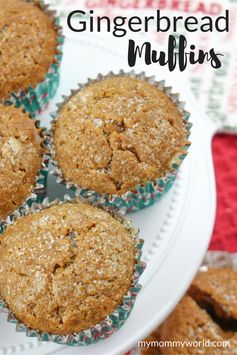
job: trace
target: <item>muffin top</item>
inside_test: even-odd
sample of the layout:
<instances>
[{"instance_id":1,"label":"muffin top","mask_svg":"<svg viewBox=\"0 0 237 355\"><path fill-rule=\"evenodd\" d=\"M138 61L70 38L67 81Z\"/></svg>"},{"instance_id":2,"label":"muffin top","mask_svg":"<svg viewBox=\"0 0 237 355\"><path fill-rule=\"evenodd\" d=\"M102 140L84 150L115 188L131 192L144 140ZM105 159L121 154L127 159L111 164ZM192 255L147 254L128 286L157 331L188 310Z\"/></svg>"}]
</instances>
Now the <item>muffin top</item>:
<instances>
[{"instance_id":1,"label":"muffin top","mask_svg":"<svg viewBox=\"0 0 237 355\"><path fill-rule=\"evenodd\" d=\"M229 341L229 347L215 347L216 354L227 355L235 353L237 346L237 319L236 315L237 307L237 271L233 269L210 268L207 272L199 272L194 280L187 293L169 317L145 340L148 341L200 341L204 340L215 341ZM213 347L207 347L200 344L200 347L188 346L180 347L174 344L172 347L167 347L153 348L155 354L170 354L174 355L179 354L213 354ZM142 354L153 354L152 349L147 349L143 348Z\"/></svg>"},{"instance_id":2,"label":"muffin top","mask_svg":"<svg viewBox=\"0 0 237 355\"><path fill-rule=\"evenodd\" d=\"M12 92L16 92L21 89L23 90L30 86L34 87L40 82L44 80L45 75L49 69L50 64L54 62L54 57L56 53L57 37L53 22L38 6L22 0L0 0L0 54L0 101L7 97Z\"/></svg>"},{"instance_id":3,"label":"muffin top","mask_svg":"<svg viewBox=\"0 0 237 355\"><path fill-rule=\"evenodd\" d=\"M206 272L199 272L197 276L193 282L190 289L190 293L195 299L198 303L204 307L211 307L216 314L216 316L224 321L232 320L236 322L236 332L237 330L237 271L233 269L221 269L211 268Z\"/></svg>"},{"instance_id":4,"label":"muffin top","mask_svg":"<svg viewBox=\"0 0 237 355\"><path fill-rule=\"evenodd\" d=\"M5 217L16 209L26 198L32 190L35 183L35 178L41 166L43 148L41 147L42 139L39 131L35 126L34 121L25 113L23 111L12 106L5 107L0 104L0 219Z\"/></svg>"},{"instance_id":5,"label":"muffin top","mask_svg":"<svg viewBox=\"0 0 237 355\"><path fill-rule=\"evenodd\" d=\"M123 297L131 287L134 270L136 249L134 240L129 229L107 212L89 205L73 202L53 206L39 212L17 219L13 225L8 227L2 237L0 251L0 292L6 303L17 318L30 328L55 334L71 334L87 329L103 320L121 304Z\"/></svg>"},{"instance_id":6,"label":"muffin top","mask_svg":"<svg viewBox=\"0 0 237 355\"><path fill-rule=\"evenodd\" d=\"M145 185L147 181L156 179L164 176L166 172L171 170L171 159L185 152L184 147L187 142L187 132L182 115L176 106L168 96L154 85L140 79L128 77L115 76L88 85L82 89L68 100L61 109L55 122L54 133L54 140L56 153L55 157L62 171L65 178L81 187L87 188L102 193L115 194L119 195L132 190L138 185Z\"/></svg>"},{"instance_id":7,"label":"muffin top","mask_svg":"<svg viewBox=\"0 0 237 355\"><path fill-rule=\"evenodd\" d=\"M228 340L230 343L230 347L216 347L215 350L220 351L215 354L228 355L235 352L237 344L237 334L232 332L223 331L220 327L205 310L200 307L190 296L185 296L178 305L175 310L161 326L160 326L158 334L160 341L192 341L190 342L206 340L220 342ZM185 345L184 348L176 346L170 347L165 347L161 348L161 354L170 354L174 355L179 354L194 354L192 355L201 354L207 354L211 355L214 354L213 347L202 346L198 347L194 344L190 346Z\"/></svg>"}]
</instances>

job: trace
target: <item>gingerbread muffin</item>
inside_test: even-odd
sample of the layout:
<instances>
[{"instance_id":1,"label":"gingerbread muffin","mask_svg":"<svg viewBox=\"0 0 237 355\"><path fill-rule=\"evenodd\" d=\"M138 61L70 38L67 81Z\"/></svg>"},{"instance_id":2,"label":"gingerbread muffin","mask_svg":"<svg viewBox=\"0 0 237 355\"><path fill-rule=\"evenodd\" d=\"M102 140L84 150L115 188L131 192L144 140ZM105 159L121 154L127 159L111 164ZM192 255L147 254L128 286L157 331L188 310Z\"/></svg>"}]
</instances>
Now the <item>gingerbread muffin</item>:
<instances>
[{"instance_id":1,"label":"gingerbread muffin","mask_svg":"<svg viewBox=\"0 0 237 355\"><path fill-rule=\"evenodd\" d=\"M237 332L237 271L233 269L221 269L211 268L206 272L200 272L193 282L190 288L189 293L201 307L208 309L220 321L228 327L228 323L230 327L235 325L236 330Z\"/></svg>"},{"instance_id":2,"label":"gingerbread muffin","mask_svg":"<svg viewBox=\"0 0 237 355\"><path fill-rule=\"evenodd\" d=\"M187 294L181 301L173 312L158 329L157 329L145 341L155 341L163 343L166 341L183 342L183 347L173 343L173 346L168 346L148 348L142 350L142 354L191 354L195 355L200 354L214 354L227 355L236 353L237 345L237 319L236 315L237 309L237 271L232 269L211 269L206 272L199 272ZM215 347L211 346L206 346L202 342L218 342ZM229 342L224 346L223 341ZM191 342L189 347L186 342ZM201 345L197 345L200 340Z\"/></svg>"},{"instance_id":3,"label":"gingerbread muffin","mask_svg":"<svg viewBox=\"0 0 237 355\"><path fill-rule=\"evenodd\" d=\"M64 335L77 333L96 325L103 321L108 332L109 326L104 319L123 303L123 298L128 292L131 287L136 261L136 244L132 229L106 211L89 205L75 202L66 202L51 206L40 211L18 218L12 226L8 226L1 239L0 256L0 293L6 304L20 322L29 328L50 334ZM102 324L99 331L104 330ZM118 326L120 321L116 320Z\"/></svg>"},{"instance_id":4,"label":"gingerbread muffin","mask_svg":"<svg viewBox=\"0 0 237 355\"><path fill-rule=\"evenodd\" d=\"M45 76L49 69L51 64L55 62L55 55L57 51L57 35L53 21L40 7L33 2L29 2L22 0L0 0L0 34L0 101L8 97L11 92L16 92L27 89L29 87L34 87L44 80Z\"/></svg>"},{"instance_id":5,"label":"gingerbread muffin","mask_svg":"<svg viewBox=\"0 0 237 355\"><path fill-rule=\"evenodd\" d=\"M41 145L42 141L40 130L36 128L33 120L25 113L20 109L18 109L13 106L6 106L0 105L0 219L4 219L22 203L23 203L34 187L36 175L40 169L42 160L43 149Z\"/></svg>"},{"instance_id":6,"label":"gingerbread muffin","mask_svg":"<svg viewBox=\"0 0 237 355\"><path fill-rule=\"evenodd\" d=\"M157 179L163 178L167 172L172 172L174 159L181 155L187 153L184 147L189 144L187 140L188 131L184 117L176 105L166 93L153 84L137 77L123 76L106 77L88 84L69 98L60 109L53 127L54 157L58 166L61 170L63 177L80 188L85 188L96 192L101 195L120 196L134 190L138 187L143 187L150 181L156 183Z\"/></svg>"}]
</instances>

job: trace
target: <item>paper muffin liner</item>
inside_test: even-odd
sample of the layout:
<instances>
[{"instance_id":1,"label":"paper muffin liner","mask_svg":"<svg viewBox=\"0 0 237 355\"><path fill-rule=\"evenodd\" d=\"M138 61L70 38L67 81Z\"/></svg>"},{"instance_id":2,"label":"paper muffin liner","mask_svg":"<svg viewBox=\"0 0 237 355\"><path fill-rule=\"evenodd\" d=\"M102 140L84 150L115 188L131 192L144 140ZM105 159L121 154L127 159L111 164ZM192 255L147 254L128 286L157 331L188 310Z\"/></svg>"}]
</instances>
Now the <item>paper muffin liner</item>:
<instances>
[{"instance_id":1,"label":"paper muffin liner","mask_svg":"<svg viewBox=\"0 0 237 355\"><path fill-rule=\"evenodd\" d=\"M27 89L16 92L12 92L4 101L5 102L11 101L16 107L24 107L24 109L32 115L34 115L38 113L47 106L48 102L55 96L59 83L60 71L60 66L62 58L62 46L64 41L64 37L62 33L62 28L59 24L59 18L56 17L56 11L49 10L49 5L45 5L43 1L39 1L37 4L44 12L47 16L53 20L55 31L56 29L57 37L56 53L54 57L54 62L50 66L49 70L45 75L44 80L36 85L36 87L29 86ZM27 0L31 3L34 3L34 0Z\"/></svg>"},{"instance_id":2,"label":"paper muffin liner","mask_svg":"<svg viewBox=\"0 0 237 355\"><path fill-rule=\"evenodd\" d=\"M106 75L98 74L97 79L90 79L84 84L79 84L77 90L71 90L70 96L63 96L63 102L57 105L58 109L57 111L51 114L53 119L50 134L51 161L53 166L50 173L57 177L57 183L61 183L74 192L76 196L81 196L92 201L99 202L105 206L113 205L125 212L132 212L149 206L153 204L163 196L170 188L174 182L179 168L187 153L190 143L188 140L190 133L190 131L192 124L188 121L191 114L184 109L185 103L180 101L179 100L179 94L175 93L176 94L171 93L173 88L165 86L165 81L156 81L155 76L147 77L144 71L137 75L133 70L127 73L122 70L121 69L117 75L111 71ZM121 195L112 194L99 194L98 192L79 186L65 178L63 173L56 161L56 150L53 137L58 114L65 103L69 100L78 92L85 87L104 79L119 76L136 78L144 80L154 85L165 93L173 102L182 114L187 132L186 143L181 153L177 155L172 159L171 164L172 169L166 173L164 177L160 178L155 181L149 181L143 186L136 186L133 191L129 191Z\"/></svg>"},{"instance_id":3,"label":"paper muffin liner","mask_svg":"<svg viewBox=\"0 0 237 355\"><path fill-rule=\"evenodd\" d=\"M38 129L40 129L40 135L42 139L42 146L43 150L41 163L41 167L37 174L35 178L35 182L31 190L25 200L25 202L29 207L34 202L40 203L45 197L47 189L47 183L49 164L50 158L48 146L48 132L46 128L40 127L40 121L34 118L28 113L29 117L34 120L35 126ZM5 219L0 219L0 234L2 233L5 225L10 224L12 213ZM13 216L14 214L16 212L13 212ZM20 208L22 207L17 207Z\"/></svg>"},{"instance_id":4,"label":"paper muffin liner","mask_svg":"<svg viewBox=\"0 0 237 355\"><path fill-rule=\"evenodd\" d=\"M106 339L110 336L123 325L129 316L133 308L136 297L141 288L141 286L138 281L145 268L146 264L141 261L142 248L144 241L138 238L139 230L131 226L131 222L120 215L116 209L103 207L98 203L91 204L96 207L101 208L109 212L111 215L122 223L126 229L130 231L132 237L136 242L136 254L135 258L136 262L134 268L134 272L132 279L131 287L127 293L123 298L122 304L119 306L101 322L91 327L76 334L60 335L54 334L50 334L46 332L41 332L37 330L30 329L17 319L11 311L6 305L3 299L0 298L0 312L7 314L7 321L16 325L16 332L24 332L29 337L37 337L39 341L49 341L64 345L75 346L83 346L93 344L100 340ZM40 203L33 202L29 204L28 201L10 215L6 223L0 222L1 230L0 234L4 232L6 227L12 224L18 218L32 213L36 213L51 206L67 202L74 203L79 200L81 202L88 204L87 200L81 198L71 199L71 196L66 195L63 202L57 199L51 202L46 198Z\"/></svg>"}]
</instances>

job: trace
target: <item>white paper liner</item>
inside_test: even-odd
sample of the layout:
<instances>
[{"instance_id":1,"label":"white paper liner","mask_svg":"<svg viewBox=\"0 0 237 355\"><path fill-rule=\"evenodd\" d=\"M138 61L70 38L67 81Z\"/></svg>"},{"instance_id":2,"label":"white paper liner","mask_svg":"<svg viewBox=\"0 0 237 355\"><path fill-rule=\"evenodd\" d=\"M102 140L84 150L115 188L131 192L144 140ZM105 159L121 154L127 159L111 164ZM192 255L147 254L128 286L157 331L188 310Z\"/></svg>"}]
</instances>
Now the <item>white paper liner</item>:
<instances>
[{"instance_id":1,"label":"white paper liner","mask_svg":"<svg viewBox=\"0 0 237 355\"><path fill-rule=\"evenodd\" d=\"M200 268L201 271L204 271L211 267L220 268L232 268L237 270L237 253L231 253L219 251L208 251L206 254L204 259Z\"/></svg>"}]
</instances>

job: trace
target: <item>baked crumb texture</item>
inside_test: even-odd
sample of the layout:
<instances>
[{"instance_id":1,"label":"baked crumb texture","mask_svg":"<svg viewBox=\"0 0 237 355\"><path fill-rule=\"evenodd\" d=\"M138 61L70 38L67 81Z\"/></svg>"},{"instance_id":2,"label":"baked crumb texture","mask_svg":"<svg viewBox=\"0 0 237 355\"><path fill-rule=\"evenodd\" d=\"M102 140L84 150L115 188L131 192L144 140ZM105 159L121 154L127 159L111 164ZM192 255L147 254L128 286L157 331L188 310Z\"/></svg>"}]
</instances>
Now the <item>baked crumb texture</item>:
<instances>
[{"instance_id":1,"label":"baked crumb texture","mask_svg":"<svg viewBox=\"0 0 237 355\"><path fill-rule=\"evenodd\" d=\"M187 294L182 300L173 312L160 327L153 332L145 341L200 341L204 340L217 341L230 341L230 348L218 347L206 347L184 346L184 348L178 347L157 347L142 350L142 354L189 354L198 355L196 354L224 355L235 354L237 347L237 271L232 269L210 269L206 272L199 272L192 284Z\"/></svg>"},{"instance_id":2,"label":"baked crumb texture","mask_svg":"<svg viewBox=\"0 0 237 355\"><path fill-rule=\"evenodd\" d=\"M0 292L4 301L16 318L26 326L37 331L44 332L41 340L49 340L50 334L57 334L56 341L65 343L66 339L73 345L87 344L110 335L118 327L122 325L131 310L135 296L141 287L136 283L139 275L138 269L140 252L138 249L133 230L104 210L77 202L72 203L68 202L53 206L17 219L12 226L8 226L1 239L0 258ZM71 335L65 339L59 335ZM106 317L112 313L111 318Z\"/></svg>"},{"instance_id":3,"label":"baked crumb texture","mask_svg":"<svg viewBox=\"0 0 237 355\"><path fill-rule=\"evenodd\" d=\"M32 191L35 184L35 178L41 167L43 151L43 148L41 147L42 141L40 130L35 127L34 119L32 119L20 109L18 109L13 106L4 106L0 104L0 219L4 219L20 205L23 203Z\"/></svg>"},{"instance_id":4,"label":"baked crumb texture","mask_svg":"<svg viewBox=\"0 0 237 355\"><path fill-rule=\"evenodd\" d=\"M56 163L61 170L64 178L81 188L85 188L101 194L120 196L131 191L138 192L137 187L143 187L150 181L155 182L170 172L171 177L182 155L182 160L186 154L189 143L187 139L189 134L184 114L179 111L178 107L167 94L156 86L147 81L138 78L122 76L111 76L87 85L75 94L62 106L54 123L53 136ZM156 189L161 192L166 182L161 180L161 185ZM146 199L145 193L142 198Z\"/></svg>"},{"instance_id":5,"label":"baked crumb texture","mask_svg":"<svg viewBox=\"0 0 237 355\"><path fill-rule=\"evenodd\" d=\"M21 0L0 0L0 93L0 101L8 97L10 93L26 89L29 87L34 87L45 79L45 76L49 69L51 64L55 62L55 56L57 52L57 35L53 21L40 7L31 3Z\"/></svg>"}]
</instances>

